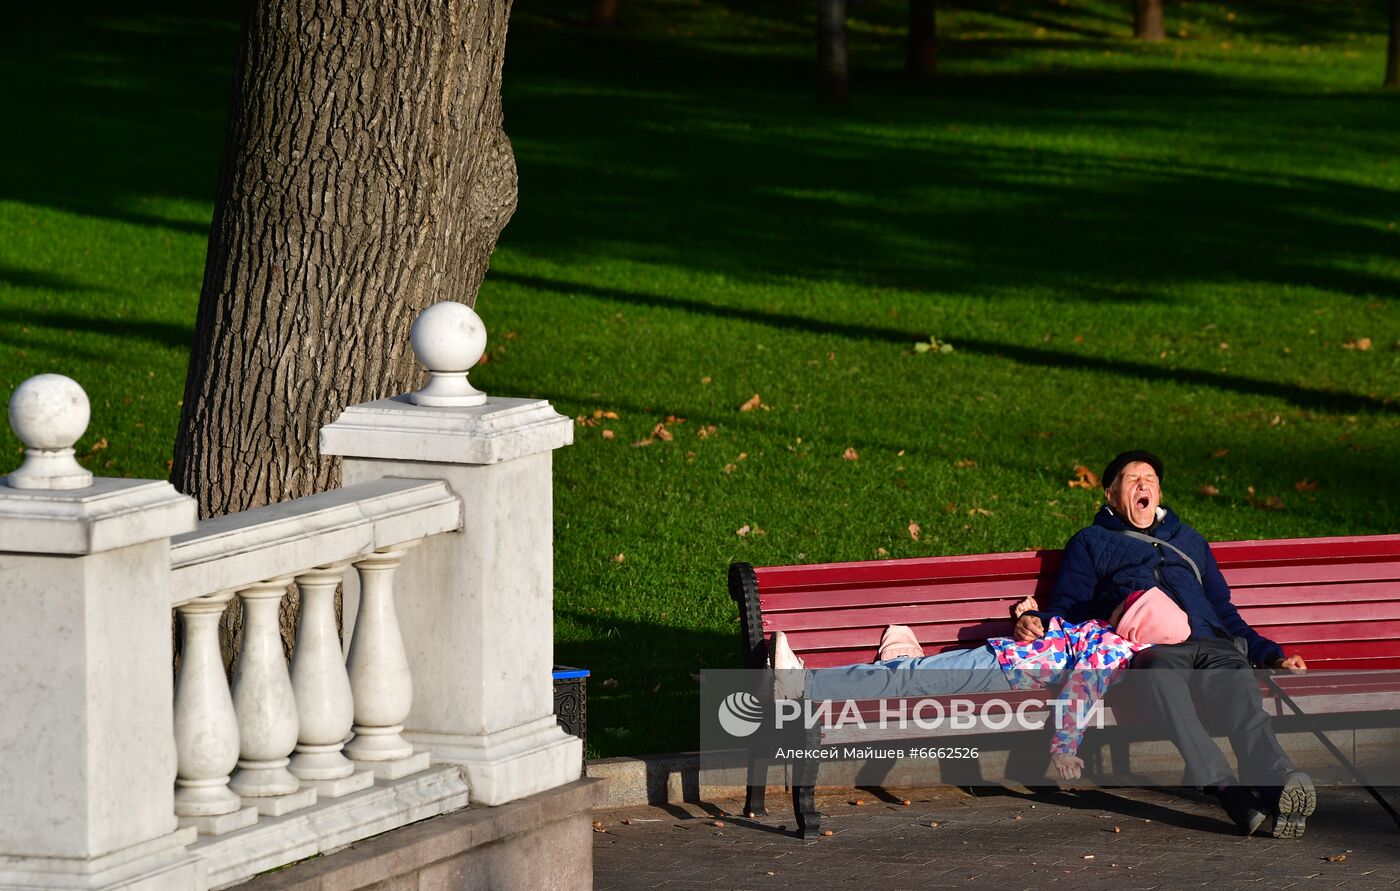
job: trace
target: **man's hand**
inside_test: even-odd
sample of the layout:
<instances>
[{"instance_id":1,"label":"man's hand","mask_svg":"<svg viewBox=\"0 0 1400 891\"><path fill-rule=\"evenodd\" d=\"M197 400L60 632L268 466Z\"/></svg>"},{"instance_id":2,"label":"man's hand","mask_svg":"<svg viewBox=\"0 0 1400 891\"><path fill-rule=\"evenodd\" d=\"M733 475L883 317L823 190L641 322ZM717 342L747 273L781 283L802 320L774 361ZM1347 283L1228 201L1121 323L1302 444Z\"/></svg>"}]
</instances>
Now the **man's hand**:
<instances>
[{"instance_id":1,"label":"man's hand","mask_svg":"<svg viewBox=\"0 0 1400 891\"><path fill-rule=\"evenodd\" d=\"M1272 668L1286 669L1295 673L1303 673L1308 669L1302 656L1297 653L1282 659L1274 660L1271 664Z\"/></svg>"},{"instance_id":2,"label":"man's hand","mask_svg":"<svg viewBox=\"0 0 1400 891\"><path fill-rule=\"evenodd\" d=\"M1025 612L1029 610L1033 611L1039 609L1036 598L1033 596L1028 596L1017 603L1013 608L1013 617L1018 618Z\"/></svg>"},{"instance_id":3,"label":"man's hand","mask_svg":"<svg viewBox=\"0 0 1400 891\"><path fill-rule=\"evenodd\" d=\"M1028 615L1023 615L1017 620L1014 630L1013 637L1018 642L1024 643L1043 638L1045 633L1042 621L1038 616Z\"/></svg>"},{"instance_id":4,"label":"man's hand","mask_svg":"<svg viewBox=\"0 0 1400 891\"><path fill-rule=\"evenodd\" d=\"M1060 753L1054 755L1051 760L1061 779L1080 779L1084 763L1081 759L1074 755Z\"/></svg>"}]
</instances>

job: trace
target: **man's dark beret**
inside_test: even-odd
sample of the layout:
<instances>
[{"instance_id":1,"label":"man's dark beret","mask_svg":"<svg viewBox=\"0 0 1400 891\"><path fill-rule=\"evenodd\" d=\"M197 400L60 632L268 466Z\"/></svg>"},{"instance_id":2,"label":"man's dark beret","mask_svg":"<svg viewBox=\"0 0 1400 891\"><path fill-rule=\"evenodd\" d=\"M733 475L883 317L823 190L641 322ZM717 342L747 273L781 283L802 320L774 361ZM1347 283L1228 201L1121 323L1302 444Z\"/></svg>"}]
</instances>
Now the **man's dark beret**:
<instances>
[{"instance_id":1,"label":"man's dark beret","mask_svg":"<svg viewBox=\"0 0 1400 891\"><path fill-rule=\"evenodd\" d=\"M1128 465L1137 462L1147 463L1154 469L1160 482L1163 477L1163 464L1160 458L1148 451L1142 450L1125 451L1118 455L1109 462L1101 478L1101 483L1104 489L1110 488L1119 473Z\"/></svg>"}]
</instances>

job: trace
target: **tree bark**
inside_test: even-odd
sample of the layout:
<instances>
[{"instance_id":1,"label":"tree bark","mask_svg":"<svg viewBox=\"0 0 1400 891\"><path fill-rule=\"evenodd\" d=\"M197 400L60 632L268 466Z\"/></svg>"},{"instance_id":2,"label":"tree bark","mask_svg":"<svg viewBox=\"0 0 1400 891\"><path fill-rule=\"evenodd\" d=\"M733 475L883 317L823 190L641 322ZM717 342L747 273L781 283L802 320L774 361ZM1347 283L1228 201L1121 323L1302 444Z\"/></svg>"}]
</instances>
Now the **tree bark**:
<instances>
[{"instance_id":1,"label":"tree bark","mask_svg":"<svg viewBox=\"0 0 1400 891\"><path fill-rule=\"evenodd\" d=\"M1387 55L1387 68L1384 86L1391 89L1400 89L1400 0L1389 0L1389 35Z\"/></svg>"},{"instance_id":2,"label":"tree bark","mask_svg":"<svg viewBox=\"0 0 1400 891\"><path fill-rule=\"evenodd\" d=\"M936 73L937 61L936 0L910 0L909 7L908 37L906 48L906 73L917 78L929 77Z\"/></svg>"},{"instance_id":3,"label":"tree bark","mask_svg":"<svg viewBox=\"0 0 1400 891\"><path fill-rule=\"evenodd\" d=\"M847 53L846 0L818 0L817 32L817 97L819 102L829 105L846 106L850 105L850 88Z\"/></svg>"},{"instance_id":4,"label":"tree bark","mask_svg":"<svg viewBox=\"0 0 1400 891\"><path fill-rule=\"evenodd\" d=\"M594 27L606 29L614 29L619 26L620 18L620 0L595 0L592 16L592 23Z\"/></svg>"},{"instance_id":5,"label":"tree bark","mask_svg":"<svg viewBox=\"0 0 1400 891\"><path fill-rule=\"evenodd\" d=\"M1136 39L1146 41L1161 41L1166 39L1162 0L1134 0L1134 35Z\"/></svg>"},{"instance_id":6,"label":"tree bark","mask_svg":"<svg viewBox=\"0 0 1400 891\"><path fill-rule=\"evenodd\" d=\"M516 173L511 146L503 130L499 90L510 0L399 0L343 3L330 0L251 0L243 25L204 276L172 470L173 485L197 499L201 517L226 514L338 486L339 464L318 454L318 430L348 405L413 390L423 376L411 353L408 332L418 311L444 298L473 304L497 237L516 206ZM224 642L236 636L236 615ZM294 619L284 610L284 633Z\"/></svg>"}]
</instances>

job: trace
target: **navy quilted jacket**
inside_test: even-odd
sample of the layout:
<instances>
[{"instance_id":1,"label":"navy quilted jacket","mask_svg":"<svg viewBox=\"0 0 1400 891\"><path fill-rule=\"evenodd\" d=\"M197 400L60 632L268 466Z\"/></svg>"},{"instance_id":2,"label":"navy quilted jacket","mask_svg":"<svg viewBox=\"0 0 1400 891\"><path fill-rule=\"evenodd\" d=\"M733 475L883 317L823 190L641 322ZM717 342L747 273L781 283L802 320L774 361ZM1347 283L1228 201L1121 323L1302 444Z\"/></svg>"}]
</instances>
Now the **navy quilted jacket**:
<instances>
[{"instance_id":1,"label":"navy quilted jacket","mask_svg":"<svg viewBox=\"0 0 1400 891\"><path fill-rule=\"evenodd\" d=\"M1171 549L1115 533L1129 527L1106 506L1097 513L1093 525L1079 531L1067 543L1060 568L1043 611L1076 623L1094 619L1107 621L1115 607L1130 593L1157 585L1168 591L1187 613L1193 638L1241 636L1247 640L1249 661L1264 666L1283 656L1281 648L1249 627L1230 600L1230 592L1206 541L1197 531L1183 522L1168 508L1153 536L1177 547L1194 559L1203 576L1199 583L1187 562Z\"/></svg>"}]
</instances>

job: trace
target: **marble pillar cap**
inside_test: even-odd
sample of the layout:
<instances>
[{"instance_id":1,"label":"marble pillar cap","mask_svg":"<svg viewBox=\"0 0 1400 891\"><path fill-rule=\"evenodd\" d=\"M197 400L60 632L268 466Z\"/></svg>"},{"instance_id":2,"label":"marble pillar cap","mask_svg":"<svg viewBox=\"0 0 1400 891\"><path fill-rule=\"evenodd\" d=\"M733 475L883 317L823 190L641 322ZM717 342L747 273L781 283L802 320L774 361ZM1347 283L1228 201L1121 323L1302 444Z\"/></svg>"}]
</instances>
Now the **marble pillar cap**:
<instances>
[{"instance_id":1,"label":"marble pillar cap","mask_svg":"<svg viewBox=\"0 0 1400 891\"><path fill-rule=\"evenodd\" d=\"M467 305L451 301L443 301L430 306L419 315L412 327L410 336L412 348L418 360L429 372L429 380L426 386L407 397L415 405L434 406L471 406L485 404L487 395L473 387L467 380L468 373L482 357L487 341L486 330L479 316Z\"/></svg>"},{"instance_id":2,"label":"marble pillar cap","mask_svg":"<svg viewBox=\"0 0 1400 891\"><path fill-rule=\"evenodd\" d=\"M90 403L83 389L76 381L60 374L40 374L21 383L11 395L8 407L10 425L25 447L25 461L5 478L5 484L14 489L65 490L88 488L93 482L93 475L77 463L73 447L86 430L90 419Z\"/></svg>"}]
</instances>

